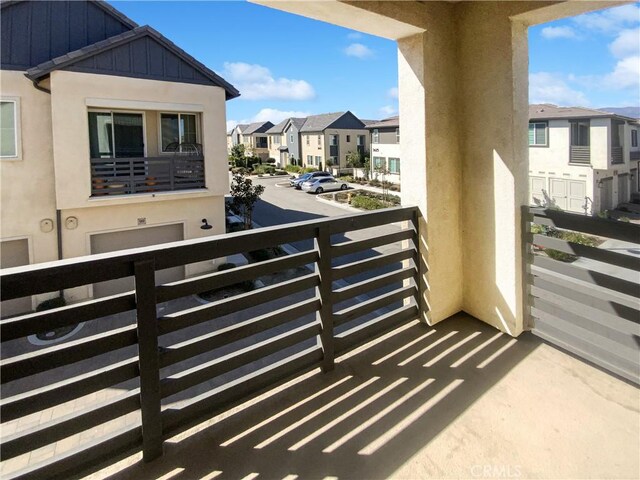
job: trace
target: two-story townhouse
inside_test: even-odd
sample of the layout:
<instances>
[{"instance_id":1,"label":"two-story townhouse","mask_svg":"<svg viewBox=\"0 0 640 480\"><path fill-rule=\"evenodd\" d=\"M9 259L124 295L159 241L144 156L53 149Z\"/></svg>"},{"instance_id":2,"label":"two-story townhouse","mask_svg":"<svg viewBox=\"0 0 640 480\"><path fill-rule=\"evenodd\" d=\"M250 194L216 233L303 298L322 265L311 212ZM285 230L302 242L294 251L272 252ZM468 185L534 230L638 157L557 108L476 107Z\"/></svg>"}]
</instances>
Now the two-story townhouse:
<instances>
[{"instance_id":1,"label":"two-story townhouse","mask_svg":"<svg viewBox=\"0 0 640 480\"><path fill-rule=\"evenodd\" d=\"M245 146L245 152L247 156L253 154L264 160L269 158L268 138L267 131L275 125L271 121L265 122L255 122L248 125L241 125L239 130L241 139L241 143Z\"/></svg>"},{"instance_id":2,"label":"two-story townhouse","mask_svg":"<svg viewBox=\"0 0 640 480\"><path fill-rule=\"evenodd\" d=\"M549 204L568 211L590 214L594 214L615 208L618 204L630 201L631 193L637 186L637 164L633 165L630 156L632 145L638 143L632 137L637 125L636 120L607 112L579 107L561 107L550 104L529 105L529 153L530 201L534 204Z\"/></svg>"},{"instance_id":3,"label":"two-story townhouse","mask_svg":"<svg viewBox=\"0 0 640 480\"><path fill-rule=\"evenodd\" d=\"M267 131L269 135L269 148L270 156L275 159L277 164L282 167L291 164L295 161L298 165L301 158L300 141L300 131L307 118L296 118L292 117L284 120Z\"/></svg>"},{"instance_id":4,"label":"two-story townhouse","mask_svg":"<svg viewBox=\"0 0 640 480\"><path fill-rule=\"evenodd\" d=\"M373 178L384 178L384 180L396 183L400 183L400 162L401 158L400 149L400 141L399 116L393 116L378 122L368 124L367 127L371 134L371 143L370 162L371 174Z\"/></svg>"},{"instance_id":5,"label":"two-story townhouse","mask_svg":"<svg viewBox=\"0 0 640 480\"><path fill-rule=\"evenodd\" d=\"M9 267L224 233L224 196L228 191L225 156L225 101L240 95L234 87L149 26L140 26L103 1L14 1L1 4L2 40L0 61L2 70L0 175L1 179L1 265ZM104 296L132 288L132 279L121 282L107 282L65 291L67 300ZM158 272L159 281L174 280L213 269L212 262L204 262ZM2 303L3 317L32 309L42 297Z\"/></svg>"},{"instance_id":6,"label":"two-story townhouse","mask_svg":"<svg viewBox=\"0 0 640 480\"><path fill-rule=\"evenodd\" d=\"M305 166L326 167L328 161L336 168L346 168L348 154L357 151L369 151L369 134L365 124L352 113L348 111L308 116L300 129L301 159Z\"/></svg>"},{"instance_id":7,"label":"two-story townhouse","mask_svg":"<svg viewBox=\"0 0 640 480\"><path fill-rule=\"evenodd\" d=\"M242 135L244 130L250 125L248 124L237 124L234 128L229 131L227 137L228 137L227 144L230 145L229 149L234 146L243 143Z\"/></svg>"}]
</instances>

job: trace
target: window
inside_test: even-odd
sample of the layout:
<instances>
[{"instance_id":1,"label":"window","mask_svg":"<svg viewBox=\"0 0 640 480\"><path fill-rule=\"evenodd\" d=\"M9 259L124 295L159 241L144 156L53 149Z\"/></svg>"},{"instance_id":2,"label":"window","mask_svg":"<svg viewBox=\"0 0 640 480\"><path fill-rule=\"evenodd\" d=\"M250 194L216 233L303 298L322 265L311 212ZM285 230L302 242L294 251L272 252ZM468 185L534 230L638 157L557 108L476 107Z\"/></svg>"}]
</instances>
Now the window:
<instances>
[{"instance_id":1,"label":"window","mask_svg":"<svg viewBox=\"0 0 640 480\"><path fill-rule=\"evenodd\" d=\"M269 138L273 138L273 143L276 145L280 145L281 143L281 139L280 135L277 135Z\"/></svg>"},{"instance_id":2,"label":"window","mask_svg":"<svg viewBox=\"0 0 640 480\"><path fill-rule=\"evenodd\" d=\"M307 155L307 164L305 165L309 166L313 165L313 156L311 155Z\"/></svg>"},{"instance_id":3,"label":"window","mask_svg":"<svg viewBox=\"0 0 640 480\"><path fill-rule=\"evenodd\" d=\"M198 143L197 126L196 114L186 113L161 113L161 136L162 152L168 152L177 151L180 144L187 143Z\"/></svg>"},{"instance_id":4,"label":"window","mask_svg":"<svg viewBox=\"0 0 640 480\"><path fill-rule=\"evenodd\" d=\"M306 145L309 146L310 144L310 136L308 135L306 135Z\"/></svg>"},{"instance_id":5,"label":"window","mask_svg":"<svg viewBox=\"0 0 640 480\"><path fill-rule=\"evenodd\" d=\"M400 135L399 128L396 128L396 142L399 143L400 143Z\"/></svg>"},{"instance_id":6,"label":"window","mask_svg":"<svg viewBox=\"0 0 640 480\"><path fill-rule=\"evenodd\" d=\"M130 113L96 111L88 113L89 121L90 158L121 158L144 157L144 137L143 114L139 113Z\"/></svg>"},{"instance_id":7,"label":"window","mask_svg":"<svg viewBox=\"0 0 640 480\"><path fill-rule=\"evenodd\" d=\"M336 156L332 156L328 158L334 166L339 166L338 157Z\"/></svg>"},{"instance_id":8,"label":"window","mask_svg":"<svg viewBox=\"0 0 640 480\"><path fill-rule=\"evenodd\" d=\"M631 130L631 146L633 147L637 147L638 145L638 130Z\"/></svg>"},{"instance_id":9,"label":"window","mask_svg":"<svg viewBox=\"0 0 640 480\"><path fill-rule=\"evenodd\" d=\"M317 135L317 145L320 146L321 144L321 135Z\"/></svg>"},{"instance_id":10,"label":"window","mask_svg":"<svg viewBox=\"0 0 640 480\"><path fill-rule=\"evenodd\" d=\"M2 100L0 103L0 157L5 158L15 158L19 157L19 137L18 118L19 112L17 100Z\"/></svg>"},{"instance_id":11,"label":"window","mask_svg":"<svg viewBox=\"0 0 640 480\"><path fill-rule=\"evenodd\" d=\"M337 146L338 144L338 135L330 135L330 146Z\"/></svg>"},{"instance_id":12,"label":"window","mask_svg":"<svg viewBox=\"0 0 640 480\"><path fill-rule=\"evenodd\" d=\"M400 160L399 158L395 158L389 157L388 161L389 163L389 172L392 174L400 174Z\"/></svg>"},{"instance_id":13,"label":"window","mask_svg":"<svg viewBox=\"0 0 640 480\"><path fill-rule=\"evenodd\" d=\"M294 135L292 134L290 134L290 143L293 143L294 141Z\"/></svg>"},{"instance_id":14,"label":"window","mask_svg":"<svg viewBox=\"0 0 640 480\"><path fill-rule=\"evenodd\" d=\"M365 140L365 136L363 135L357 135L357 146L364 146Z\"/></svg>"},{"instance_id":15,"label":"window","mask_svg":"<svg viewBox=\"0 0 640 480\"><path fill-rule=\"evenodd\" d=\"M374 169L384 169L385 165L385 157L373 157L373 163Z\"/></svg>"},{"instance_id":16,"label":"window","mask_svg":"<svg viewBox=\"0 0 640 480\"><path fill-rule=\"evenodd\" d=\"M529 122L529 146L548 146L547 138L547 134L548 126L547 122Z\"/></svg>"},{"instance_id":17,"label":"window","mask_svg":"<svg viewBox=\"0 0 640 480\"><path fill-rule=\"evenodd\" d=\"M350 141L350 135L346 135L346 142L349 143L350 143L351 139Z\"/></svg>"},{"instance_id":18,"label":"window","mask_svg":"<svg viewBox=\"0 0 640 480\"><path fill-rule=\"evenodd\" d=\"M256 137L256 148L267 148L267 137L262 136L260 137Z\"/></svg>"},{"instance_id":19,"label":"window","mask_svg":"<svg viewBox=\"0 0 640 480\"><path fill-rule=\"evenodd\" d=\"M571 146L590 146L590 120L577 120L570 122L570 128Z\"/></svg>"},{"instance_id":20,"label":"window","mask_svg":"<svg viewBox=\"0 0 640 480\"><path fill-rule=\"evenodd\" d=\"M319 166L322 157L320 156L315 156L315 166Z\"/></svg>"}]
</instances>

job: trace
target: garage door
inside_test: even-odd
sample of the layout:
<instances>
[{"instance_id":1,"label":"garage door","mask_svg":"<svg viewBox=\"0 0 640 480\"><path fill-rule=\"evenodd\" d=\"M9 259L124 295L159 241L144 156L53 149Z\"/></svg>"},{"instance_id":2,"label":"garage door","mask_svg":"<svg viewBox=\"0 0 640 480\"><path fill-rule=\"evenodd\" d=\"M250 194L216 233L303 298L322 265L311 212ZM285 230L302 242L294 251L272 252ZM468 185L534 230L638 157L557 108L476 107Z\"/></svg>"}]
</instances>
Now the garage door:
<instances>
[{"instance_id":1,"label":"garage door","mask_svg":"<svg viewBox=\"0 0 640 480\"><path fill-rule=\"evenodd\" d=\"M638 170L636 169L632 169L630 170L631 180L631 193L638 193L639 189L638 187L638 183L640 179L638 179Z\"/></svg>"},{"instance_id":2,"label":"garage door","mask_svg":"<svg viewBox=\"0 0 640 480\"><path fill-rule=\"evenodd\" d=\"M91 253L95 254L140 247L182 240L184 239L182 224L153 227L91 235ZM134 277L129 277L121 279L98 283L93 285L93 295L97 298L116 294L134 289ZM156 283L159 284L184 279L184 267L170 268L156 272Z\"/></svg>"},{"instance_id":3,"label":"garage door","mask_svg":"<svg viewBox=\"0 0 640 480\"><path fill-rule=\"evenodd\" d=\"M0 242L0 268L10 268L29 264L28 240L23 239L19 240L10 240ZM12 300L1 302L0 307L0 314L3 318L14 315L31 311L32 307L31 297L19 298Z\"/></svg>"},{"instance_id":4,"label":"garage door","mask_svg":"<svg viewBox=\"0 0 640 480\"><path fill-rule=\"evenodd\" d=\"M556 206L563 210L579 213L585 213L586 195L586 181L550 178L550 196L554 206Z\"/></svg>"},{"instance_id":5,"label":"garage door","mask_svg":"<svg viewBox=\"0 0 640 480\"><path fill-rule=\"evenodd\" d=\"M545 177L530 176L530 205L537 205L541 206L546 204L545 195L547 194L546 179Z\"/></svg>"},{"instance_id":6,"label":"garage door","mask_svg":"<svg viewBox=\"0 0 640 480\"><path fill-rule=\"evenodd\" d=\"M618 204L625 203L629 202L630 197L629 192L629 174L622 174L618 176Z\"/></svg>"}]
</instances>

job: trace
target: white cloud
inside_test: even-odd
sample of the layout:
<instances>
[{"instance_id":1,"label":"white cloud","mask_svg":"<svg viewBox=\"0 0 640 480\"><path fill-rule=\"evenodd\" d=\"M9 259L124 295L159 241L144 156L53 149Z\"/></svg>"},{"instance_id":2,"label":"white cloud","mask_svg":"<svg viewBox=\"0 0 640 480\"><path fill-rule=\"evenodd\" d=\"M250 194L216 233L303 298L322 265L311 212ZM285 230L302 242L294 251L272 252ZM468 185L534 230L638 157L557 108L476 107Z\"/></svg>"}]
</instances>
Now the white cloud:
<instances>
[{"instance_id":1,"label":"white cloud","mask_svg":"<svg viewBox=\"0 0 640 480\"><path fill-rule=\"evenodd\" d=\"M390 98L397 99L399 94L398 87L394 87L390 89L389 89L387 93L387 94Z\"/></svg>"},{"instance_id":2,"label":"white cloud","mask_svg":"<svg viewBox=\"0 0 640 480\"><path fill-rule=\"evenodd\" d=\"M226 126L227 132L228 132L234 128L239 122L235 120L227 120L226 122Z\"/></svg>"},{"instance_id":3,"label":"white cloud","mask_svg":"<svg viewBox=\"0 0 640 480\"><path fill-rule=\"evenodd\" d=\"M636 5L623 5L625 6L616 7L604 10L600 12L590 13L577 16L571 20L583 29L593 30L608 34L613 33L628 26L640 23L640 7Z\"/></svg>"},{"instance_id":4,"label":"white cloud","mask_svg":"<svg viewBox=\"0 0 640 480\"><path fill-rule=\"evenodd\" d=\"M609 46L611 53L617 58L625 58L631 56L636 56L640 55L640 28L634 29L626 29L621 31L613 42Z\"/></svg>"},{"instance_id":5,"label":"white cloud","mask_svg":"<svg viewBox=\"0 0 640 480\"><path fill-rule=\"evenodd\" d=\"M373 51L366 46L360 43L351 43L344 51L345 55L356 57L362 59L369 58L373 56Z\"/></svg>"},{"instance_id":6,"label":"white cloud","mask_svg":"<svg viewBox=\"0 0 640 480\"><path fill-rule=\"evenodd\" d=\"M249 64L241 62L224 62L224 68L223 77L236 86L241 94L241 99L252 100L263 100L267 99L288 100L308 100L315 97L315 92L313 87L307 82L303 80L291 79L282 77L278 78L274 78L269 69L263 66L255 64Z\"/></svg>"},{"instance_id":7,"label":"white cloud","mask_svg":"<svg viewBox=\"0 0 640 480\"><path fill-rule=\"evenodd\" d=\"M542 29L541 33L542 37L549 39L566 38L578 38L577 34L573 28L568 26L559 26L557 27L551 26Z\"/></svg>"},{"instance_id":8,"label":"white cloud","mask_svg":"<svg viewBox=\"0 0 640 480\"><path fill-rule=\"evenodd\" d=\"M565 106L586 106L590 103L583 92L573 89L567 84L566 79L560 75L546 72L538 72L530 75L529 80L529 99L530 103L550 103Z\"/></svg>"},{"instance_id":9,"label":"white cloud","mask_svg":"<svg viewBox=\"0 0 640 480\"><path fill-rule=\"evenodd\" d=\"M379 113L384 116L389 116L393 115L397 113L397 107L396 107L392 105L385 105L379 109Z\"/></svg>"},{"instance_id":10,"label":"white cloud","mask_svg":"<svg viewBox=\"0 0 640 480\"><path fill-rule=\"evenodd\" d=\"M352 32L347 35L347 37L348 39L355 40L363 38L363 34L358 32Z\"/></svg>"},{"instance_id":11,"label":"white cloud","mask_svg":"<svg viewBox=\"0 0 640 480\"><path fill-rule=\"evenodd\" d=\"M624 89L631 88L637 90L640 86L640 56L631 56L618 61L613 71L604 77L604 86L613 89Z\"/></svg>"}]
</instances>

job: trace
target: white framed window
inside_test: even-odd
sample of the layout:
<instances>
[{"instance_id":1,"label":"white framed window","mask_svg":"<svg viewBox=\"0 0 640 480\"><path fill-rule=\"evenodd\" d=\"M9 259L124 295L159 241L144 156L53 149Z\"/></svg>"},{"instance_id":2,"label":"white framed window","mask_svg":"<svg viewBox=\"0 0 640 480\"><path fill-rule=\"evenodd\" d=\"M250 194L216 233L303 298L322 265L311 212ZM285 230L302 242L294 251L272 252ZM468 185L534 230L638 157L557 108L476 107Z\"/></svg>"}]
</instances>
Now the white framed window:
<instances>
[{"instance_id":1,"label":"white framed window","mask_svg":"<svg viewBox=\"0 0 640 480\"><path fill-rule=\"evenodd\" d=\"M322 157L320 156L315 156L315 166L319 166Z\"/></svg>"},{"instance_id":2,"label":"white framed window","mask_svg":"<svg viewBox=\"0 0 640 480\"><path fill-rule=\"evenodd\" d=\"M372 135L372 143L378 143L379 141L379 131L378 129L374 129Z\"/></svg>"},{"instance_id":3,"label":"white framed window","mask_svg":"<svg viewBox=\"0 0 640 480\"><path fill-rule=\"evenodd\" d=\"M21 158L20 114L20 104L18 98L10 97L2 97L0 101L0 158L10 160L17 160Z\"/></svg>"},{"instance_id":4,"label":"white framed window","mask_svg":"<svg viewBox=\"0 0 640 480\"><path fill-rule=\"evenodd\" d=\"M548 122L529 122L529 146L548 146Z\"/></svg>"},{"instance_id":5,"label":"white framed window","mask_svg":"<svg viewBox=\"0 0 640 480\"><path fill-rule=\"evenodd\" d=\"M317 135L317 145L320 146L321 146L321 135Z\"/></svg>"},{"instance_id":6,"label":"white framed window","mask_svg":"<svg viewBox=\"0 0 640 480\"><path fill-rule=\"evenodd\" d=\"M88 114L89 134L90 158L137 158L146 156L145 120L143 112L96 110L90 110Z\"/></svg>"},{"instance_id":7,"label":"white framed window","mask_svg":"<svg viewBox=\"0 0 640 480\"><path fill-rule=\"evenodd\" d=\"M313 165L313 156L311 155L307 155L307 166L309 166Z\"/></svg>"},{"instance_id":8,"label":"white framed window","mask_svg":"<svg viewBox=\"0 0 640 480\"><path fill-rule=\"evenodd\" d=\"M365 142L365 136L363 135L357 135L357 146L364 146Z\"/></svg>"},{"instance_id":9,"label":"white framed window","mask_svg":"<svg viewBox=\"0 0 640 480\"><path fill-rule=\"evenodd\" d=\"M198 115L195 113L161 113L160 117L160 132L162 152L174 152L182 148L180 145L185 143L194 144L199 144L198 123Z\"/></svg>"},{"instance_id":10,"label":"white framed window","mask_svg":"<svg viewBox=\"0 0 640 480\"><path fill-rule=\"evenodd\" d=\"M330 145L332 146L336 146L338 143L338 135L330 135Z\"/></svg>"},{"instance_id":11,"label":"white framed window","mask_svg":"<svg viewBox=\"0 0 640 480\"><path fill-rule=\"evenodd\" d=\"M396 128L396 143L400 143L400 133L399 128Z\"/></svg>"},{"instance_id":12,"label":"white framed window","mask_svg":"<svg viewBox=\"0 0 640 480\"><path fill-rule=\"evenodd\" d=\"M290 134L290 143L293 143L294 141L294 135L292 134Z\"/></svg>"},{"instance_id":13,"label":"white framed window","mask_svg":"<svg viewBox=\"0 0 640 480\"><path fill-rule=\"evenodd\" d=\"M389 172L392 174L400 174L400 160L399 158L389 157L388 160L389 168Z\"/></svg>"},{"instance_id":14,"label":"white framed window","mask_svg":"<svg viewBox=\"0 0 640 480\"><path fill-rule=\"evenodd\" d=\"M281 143L281 139L280 135L276 135L274 136L270 136L270 138L273 138L273 143L276 145L280 145Z\"/></svg>"},{"instance_id":15,"label":"white framed window","mask_svg":"<svg viewBox=\"0 0 640 480\"><path fill-rule=\"evenodd\" d=\"M631 129L631 146L633 147L637 147L638 145L638 130L633 129L632 131Z\"/></svg>"},{"instance_id":16,"label":"white framed window","mask_svg":"<svg viewBox=\"0 0 640 480\"><path fill-rule=\"evenodd\" d=\"M350 143L351 139L351 136L350 135L346 135L346 142L349 143Z\"/></svg>"},{"instance_id":17,"label":"white framed window","mask_svg":"<svg viewBox=\"0 0 640 480\"><path fill-rule=\"evenodd\" d=\"M309 146L310 144L310 136L308 135L306 135L306 145Z\"/></svg>"},{"instance_id":18,"label":"white framed window","mask_svg":"<svg viewBox=\"0 0 640 480\"><path fill-rule=\"evenodd\" d=\"M374 169L383 169L385 166L385 157L373 157L373 163Z\"/></svg>"}]
</instances>

